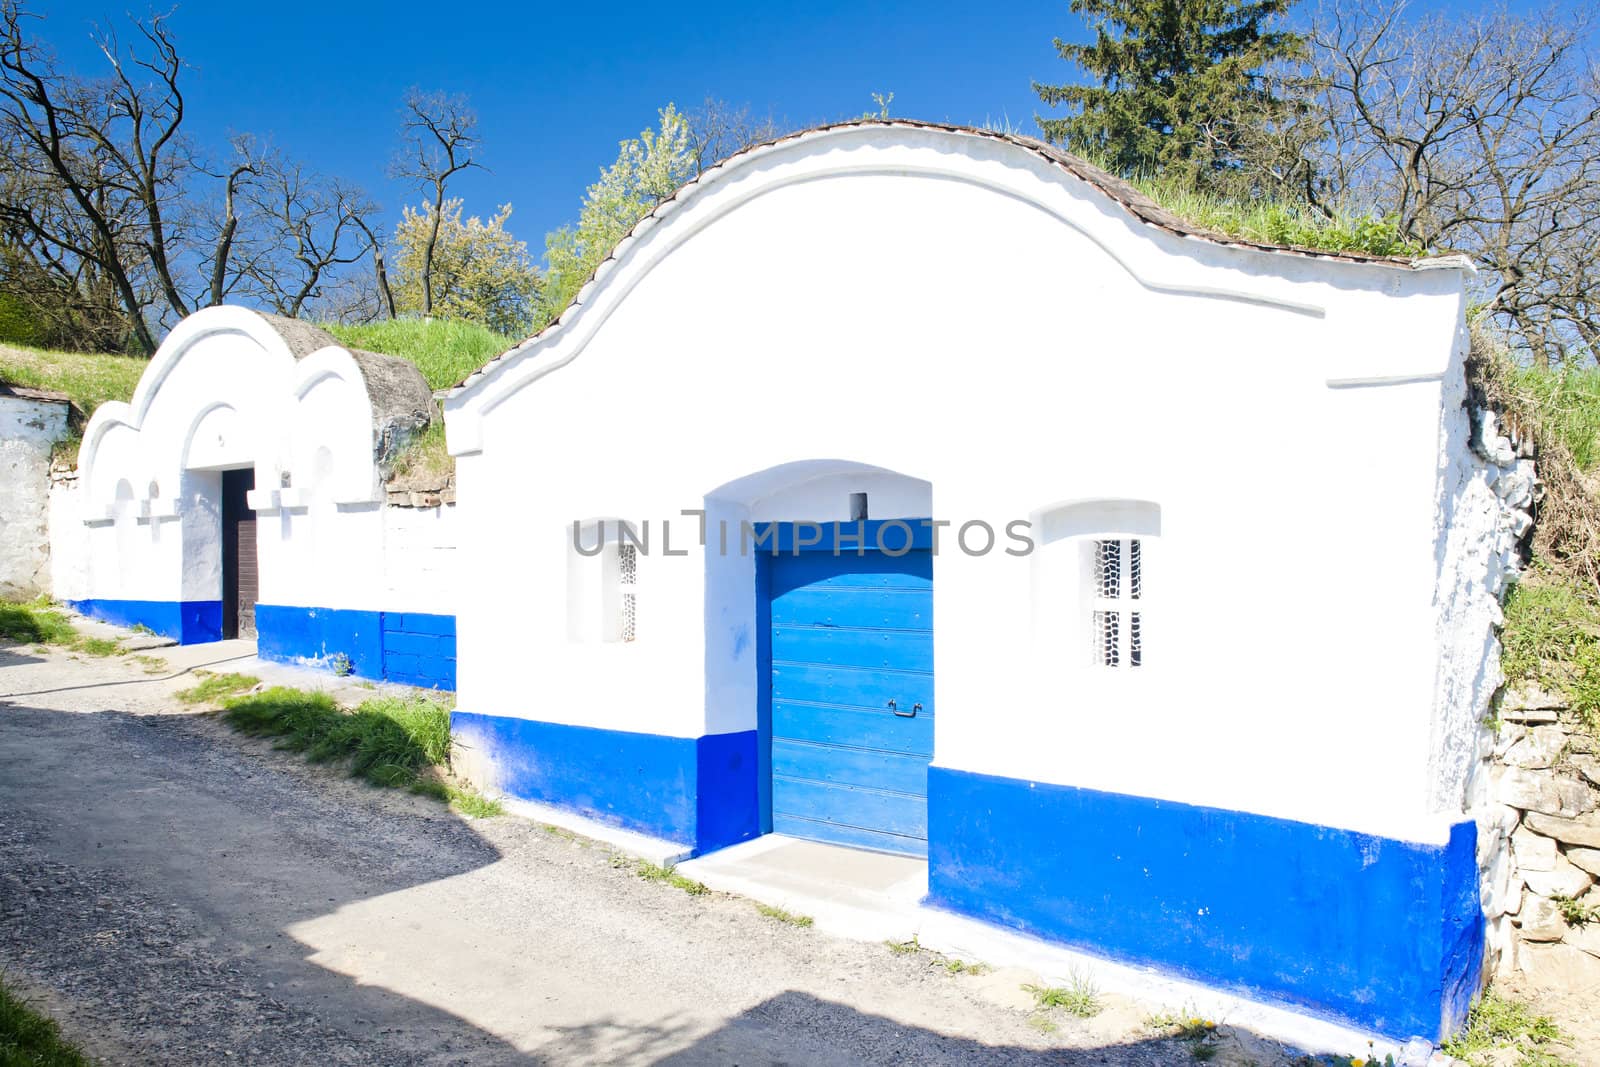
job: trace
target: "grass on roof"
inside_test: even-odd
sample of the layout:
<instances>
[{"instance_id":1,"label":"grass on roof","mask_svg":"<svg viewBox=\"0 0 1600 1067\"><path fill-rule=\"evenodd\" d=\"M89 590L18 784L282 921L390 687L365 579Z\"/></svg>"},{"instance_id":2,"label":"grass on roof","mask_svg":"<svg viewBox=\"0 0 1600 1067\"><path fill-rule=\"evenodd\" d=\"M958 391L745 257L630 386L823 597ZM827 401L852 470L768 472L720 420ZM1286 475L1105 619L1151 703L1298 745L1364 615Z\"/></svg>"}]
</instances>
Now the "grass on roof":
<instances>
[{"instance_id":1,"label":"grass on roof","mask_svg":"<svg viewBox=\"0 0 1600 1067\"><path fill-rule=\"evenodd\" d=\"M1416 257L1428 254L1428 250L1403 238L1393 220L1367 214L1336 212L1330 219L1301 205L1267 198L1244 200L1228 198L1199 191L1179 180L1169 178L1135 179L1131 184L1166 210L1193 225L1238 240L1267 245L1287 246L1322 252L1377 256Z\"/></svg>"},{"instance_id":2,"label":"grass on roof","mask_svg":"<svg viewBox=\"0 0 1600 1067\"><path fill-rule=\"evenodd\" d=\"M492 359L513 347L518 341L478 325L458 320L403 318L357 325L327 324L322 327L346 346L405 359L417 366L433 391L452 387Z\"/></svg>"},{"instance_id":3,"label":"grass on roof","mask_svg":"<svg viewBox=\"0 0 1600 1067\"><path fill-rule=\"evenodd\" d=\"M122 355L57 351L0 343L0 380L16 385L55 391L67 395L74 406L67 436L57 443L53 459L75 465L83 428L88 418L99 405L110 400L129 401L148 362L145 358Z\"/></svg>"}]
</instances>

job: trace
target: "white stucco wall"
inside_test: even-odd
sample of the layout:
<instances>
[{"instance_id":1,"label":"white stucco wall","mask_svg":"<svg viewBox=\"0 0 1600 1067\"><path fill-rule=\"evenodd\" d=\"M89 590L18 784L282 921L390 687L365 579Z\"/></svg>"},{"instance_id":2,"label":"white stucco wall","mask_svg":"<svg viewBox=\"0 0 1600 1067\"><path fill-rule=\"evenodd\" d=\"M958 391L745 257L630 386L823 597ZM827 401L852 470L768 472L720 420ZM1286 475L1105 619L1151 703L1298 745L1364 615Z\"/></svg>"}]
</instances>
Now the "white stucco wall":
<instances>
[{"instance_id":1,"label":"white stucco wall","mask_svg":"<svg viewBox=\"0 0 1600 1067\"><path fill-rule=\"evenodd\" d=\"M30 598L50 591L48 520L49 510L49 466L53 444L66 435L69 406L66 402L0 395L0 597Z\"/></svg>"},{"instance_id":2,"label":"white stucco wall","mask_svg":"<svg viewBox=\"0 0 1600 1067\"><path fill-rule=\"evenodd\" d=\"M1004 526L1065 501L1113 497L1158 503L1162 527L1147 564L1146 665L1137 672L1094 671L1034 620L1077 605L1077 589L1051 587L1036 559L942 549L934 564L938 765L1251 811L1433 841L1461 806L1458 762L1440 757L1440 652L1436 588L1443 488L1453 421L1463 283L1461 267L1413 270L1228 248L1152 228L1040 156L970 134L867 127L816 133L753 153L682 195L662 218L648 221L550 334L459 391L446 405L462 510L459 707L469 711L683 736L755 728L754 605L722 580L738 570L701 552L640 559L638 640L626 644L572 644L565 628L565 559L573 519L661 520L698 507L729 516L840 519L863 465L911 478L889 515L922 506L912 489L927 482L936 518ZM790 494L796 508L761 508L773 490L718 492L760 471L820 460L845 473Z\"/></svg>"}]
</instances>

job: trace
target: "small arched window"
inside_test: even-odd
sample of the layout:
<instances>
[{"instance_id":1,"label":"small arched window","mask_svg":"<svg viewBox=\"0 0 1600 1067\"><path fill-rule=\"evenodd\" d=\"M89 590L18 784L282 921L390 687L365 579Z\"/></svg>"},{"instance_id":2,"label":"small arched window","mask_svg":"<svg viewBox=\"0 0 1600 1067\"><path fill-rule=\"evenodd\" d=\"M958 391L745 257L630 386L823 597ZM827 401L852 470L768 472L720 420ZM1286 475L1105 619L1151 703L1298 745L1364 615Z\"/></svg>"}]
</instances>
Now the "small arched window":
<instances>
[{"instance_id":1,"label":"small arched window","mask_svg":"<svg viewBox=\"0 0 1600 1067\"><path fill-rule=\"evenodd\" d=\"M1114 500L1071 501L1035 513L1034 522L1040 545L1035 572L1035 608L1041 634L1060 656L1064 644L1067 662L1104 670L1132 670L1145 666L1149 591L1146 573L1154 540L1160 536L1160 506L1150 501Z\"/></svg>"},{"instance_id":2,"label":"small arched window","mask_svg":"<svg viewBox=\"0 0 1600 1067\"><path fill-rule=\"evenodd\" d=\"M575 523L567 550L567 624L569 641L584 643L628 643L637 639L639 555L648 548L631 525L617 520L593 520Z\"/></svg>"}]
</instances>

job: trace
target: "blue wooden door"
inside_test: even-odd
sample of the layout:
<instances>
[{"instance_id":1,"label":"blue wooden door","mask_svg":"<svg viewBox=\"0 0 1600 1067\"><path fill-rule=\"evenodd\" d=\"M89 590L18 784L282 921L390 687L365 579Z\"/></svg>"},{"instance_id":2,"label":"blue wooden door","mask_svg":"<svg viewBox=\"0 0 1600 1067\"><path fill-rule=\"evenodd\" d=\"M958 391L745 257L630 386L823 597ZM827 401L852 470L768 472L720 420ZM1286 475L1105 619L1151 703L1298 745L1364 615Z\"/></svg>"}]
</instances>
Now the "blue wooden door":
<instances>
[{"instance_id":1,"label":"blue wooden door","mask_svg":"<svg viewBox=\"0 0 1600 1067\"><path fill-rule=\"evenodd\" d=\"M771 682L771 819L774 832L891 852L926 855L926 770L933 753L932 553L920 547L897 557L880 552L806 552L773 558L769 573Z\"/></svg>"}]
</instances>

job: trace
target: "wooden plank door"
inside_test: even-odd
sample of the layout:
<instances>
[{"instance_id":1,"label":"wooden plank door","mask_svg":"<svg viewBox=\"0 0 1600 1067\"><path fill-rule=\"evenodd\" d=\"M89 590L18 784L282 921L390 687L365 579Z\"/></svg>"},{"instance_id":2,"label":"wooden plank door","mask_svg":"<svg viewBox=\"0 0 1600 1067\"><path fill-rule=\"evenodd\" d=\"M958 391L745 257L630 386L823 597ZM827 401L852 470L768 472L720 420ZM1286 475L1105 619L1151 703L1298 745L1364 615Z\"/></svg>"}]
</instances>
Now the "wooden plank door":
<instances>
[{"instance_id":1,"label":"wooden plank door","mask_svg":"<svg viewBox=\"0 0 1600 1067\"><path fill-rule=\"evenodd\" d=\"M772 829L781 834L919 856L927 853L927 770L933 751L932 557L926 549L901 555L810 552L774 558L770 575Z\"/></svg>"},{"instance_id":2,"label":"wooden plank door","mask_svg":"<svg viewBox=\"0 0 1600 1067\"><path fill-rule=\"evenodd\" d=\"M254 487L254 470L248 469L223 471L222 512L223 601L223 637L255 637L255 607L258 597L258 564L255 514L247 504L247 495Z\"/></svg>"}]
</instances>

